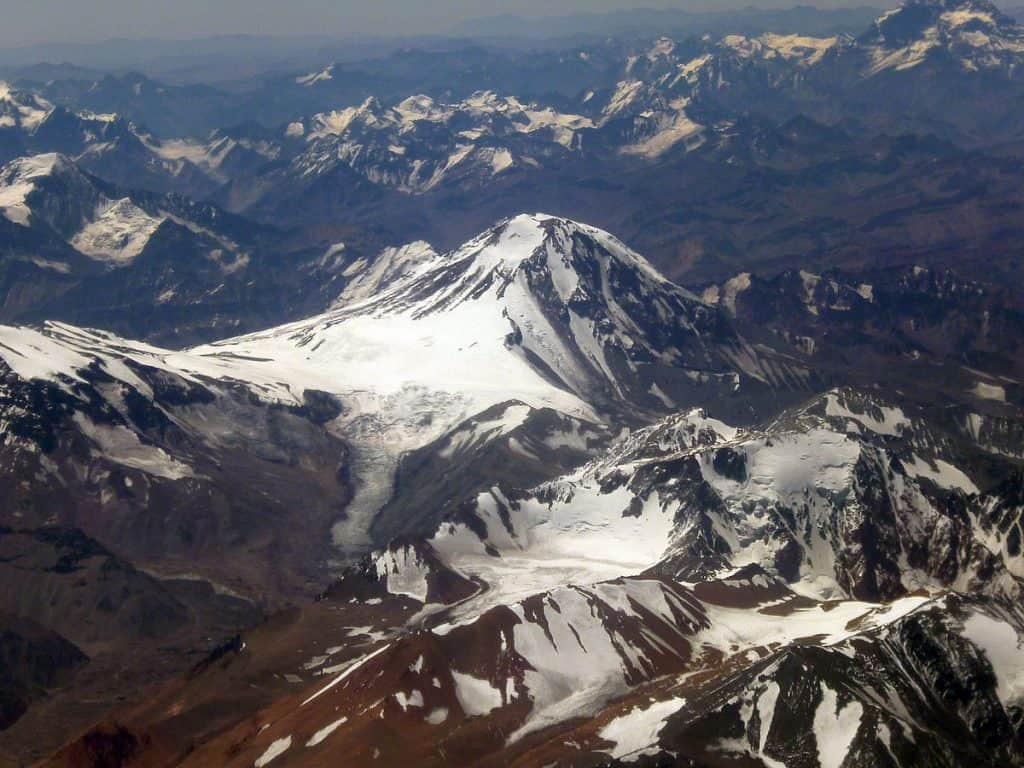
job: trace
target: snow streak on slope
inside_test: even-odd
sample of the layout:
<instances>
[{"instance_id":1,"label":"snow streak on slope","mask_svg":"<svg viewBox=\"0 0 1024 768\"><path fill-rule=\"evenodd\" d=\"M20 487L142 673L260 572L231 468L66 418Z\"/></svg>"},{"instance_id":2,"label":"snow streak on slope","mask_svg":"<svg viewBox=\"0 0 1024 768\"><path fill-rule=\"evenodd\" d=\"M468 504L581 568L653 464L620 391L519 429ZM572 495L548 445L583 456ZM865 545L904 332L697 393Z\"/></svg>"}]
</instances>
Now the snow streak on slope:
<instances>
[{"instance_id":1,"label":"snow streak on slope","mask_svg":"<svg viewBox=\"0 0 1024 768\"><path fill-rule=\"evenodd\" d=\"M97 260L120 264L129 262L140 254L164 219L149 215L126 198L115 201L105 201L98 211L95 220L90 222L71 239L71 245L81 252Z\"/></svg>"}]
</instances>

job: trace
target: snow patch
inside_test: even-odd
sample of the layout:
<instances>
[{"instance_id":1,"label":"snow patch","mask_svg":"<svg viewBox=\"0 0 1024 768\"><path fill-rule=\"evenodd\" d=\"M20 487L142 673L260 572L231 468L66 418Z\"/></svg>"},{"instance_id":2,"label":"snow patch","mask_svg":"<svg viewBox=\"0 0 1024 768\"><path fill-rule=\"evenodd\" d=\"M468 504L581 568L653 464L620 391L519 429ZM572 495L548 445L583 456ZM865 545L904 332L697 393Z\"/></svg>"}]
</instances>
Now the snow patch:
<instances>
[{"instance_id":1,"label":"snow patch","mask_svg":"<svg viewBox=\"0 0 1024 768\"><path fill-rule=\"evenodd\" d=\"M79 429L97 445L103 457L115 463L134 468L153 476L173 480L178 480L194 476L192 468L171 456L159 447L142 443L137 434L126 427L96 424L83 414L75 413L73 418Z\"/></svg>"},{"instance_id":2,"label":"snow patch","mask_svg":"<svg viewBox=\"0 0 1024 768\"><path fill-rule=\"evenodd\" d=\"M417 550L411 546L406 546L396 550L388 550L377 556L375 565L378 577L385 581L389 594L407 596L425 604L428 596L428 578L430 571Z\"/></svg>"},{"instance_id":3,"label":"snow patch","mask_svg":"<svg viewBox=\"0 0 1024 768\"><path fill-rule=\"evenodd\" d=\"M262 768L270 763L285 752L291 747L292 741L291 735L281 739L275 740L259 758L254 763L254 768Z\"/></svg>"},{"instance_id":4,"label":"snow patch","mask_svg":"<svg viewBox=\"0 0 1024 768\"><path fill-rule=\"evenodd\" d=\"M328 738L331 734L348 721L348 717L342 717L319 730L313 735L305 745L307 748L317 746Z\"/></svg>"},{"instance_id":5,"label":"snow patch","mask_svg":"<svg viewBox=\"0 0 1024 768\"><path fill-rule=\"evenodd\" d=\"M502 706L502 694L500 690L493 687L488 681L452 670L452 675L455 685L455 693L458 701L465 714L470 717L486 715L495 709Z\"/></svg>"},{"instance_id":6,"label":"snow patch","mask_svg":"<svg viewBox=\"0 0 1024 768\"><path fill-rule=\"evenodd\" d=\"M128 197L102 205L95 218L74 236L70 243L77 250L95 260L121 266L129 263L142 252L157 229L166 219L151 216L133 203Z\"/></svg>"},{"instance_id":7,"label":"snow patch","mask_svg":"<svg viewBox=\"0 0 1024 768\"><path fill-rule=\"evenodd\" d=\"M658 737L668 718L680 710L687 701L682 698L675 698L655 703L645 709L639 706L611 721L599 731L598 736L602 739L616 744L611 750L604 750L615 759L620 759L626 762L634 762L644 755L656 755L661 751L658 745Z\"/></svg>"},{"instance_id":8,"label":"snow patch","mask_svg":"<svg viewBox=\"0 0 1024 768\"><path fill-rule=\"evenodd\" d=\"M413 707L420 708L424 707L424 698L422 694L419 690L413 690L408 695L403 692L399 692L395 694L395 699L401 707L403 711L407 711L409 707Z\"/></svg>"},{"instance_id":9,"label":"snow patch","mask_svg":"<svg viewBox=\"0 0 1024 768\"><path fill-rule=\"evenodd\" d=\"M64 159L56 153L50 153L15 159L0 171L0 212L11 221L18 224L28 225L31 212L26 199L36 188L35 182L51 175L64 165Z\"/></svg>"},{"instance_id":10,"label":"snow patch","mask_svg":"<svg viewBox=\"0 0 1024 768\"><path fill-rule=\"evenodd\" d=\"M997 677L997 695L1004 706L1019 705L1024 698L1024 645L1014 629L1008 623L997 620L983 613L974 612L965 621L963 631L964 637L984 652Z\"/></svg>"},{"instance_id":11,"label":"snow patch","mask_svg":"<svg viewBox=\"0 0 1024 768\"><path fill-rule=\"evenodd\" d=\"M443 723L447 720L449 713L449 709L442 707L433 709L424 719L427 723L435 726Z\"/></svg>"},{"instance_id":12,"label":"snow patch","mask_svg":"<svg viewBox=\"0 0 1024 768\"><path fill-rule=\"evenodd\" d=\"M813 725L819 761L821 768L841 768L859 729L864 708L858 701L851 701L839 709L837 693L821 682L822 700L816 710Z\"/></svg>"},{"instance_id":13,"label":"snow patch","mask_svg":"<svg viewBox=\"0 0 1024 768\"><path fill-rule=\"evenodd\" d=\"M1004 386L978 381L970 392L978 398L1006 403L1006 392Z\"/></svg>"},{"instance_id":14,"label":"snow patch","mask_svg":"<svg viewBox=\"0 0 1024 768\"><path fill-rule=\"evenodd\" d=\"M914 477L927 479L933 482L941 488L952 490L959 490L969 494L979 494L979 489L963 471L942 459L935 458L925 459L914 455L909 458L901 459L901 463L908 474Z\"/></svg>"}]
</instances>

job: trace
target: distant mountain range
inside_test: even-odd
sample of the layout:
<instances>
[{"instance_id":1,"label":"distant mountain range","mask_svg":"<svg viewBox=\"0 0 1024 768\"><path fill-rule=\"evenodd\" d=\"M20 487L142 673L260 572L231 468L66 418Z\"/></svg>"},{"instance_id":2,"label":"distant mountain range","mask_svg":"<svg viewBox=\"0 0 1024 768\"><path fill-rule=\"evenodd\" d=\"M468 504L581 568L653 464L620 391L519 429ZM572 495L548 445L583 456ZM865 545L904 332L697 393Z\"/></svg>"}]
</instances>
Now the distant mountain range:
<instances>
[{"instance_id":1,"label":"distant mountain range","mask_svg":"<svg viewBox=\"0 0 1024 768\"><path fill-rule=\"evenodd\" d=\"M659 11L636 9L625 12L529 19L515 16L482 17L422 36L339 38L324 33L295 38L260 35L223 35L189 40L117 39L91 43L42 43L0 49L0 76L16 78L28 76L33 66L66 62L81 68L113 74L136 71L180 85L202 83L242 81L272 72L315 66L327 57L337 61L357 61L384 56L403 49L451 51L478 43L515 48L565 46L610 36L636 36L722 34L728 32L754 34L781 28L804 34L852 33L869 23L882 9L871 7L821 9L805 5L783 10L744 9L714 12Z\"/></svg>"},{"instance_id":2,"label":"distant mountain range","mask_svg":"<svg viewBox=\"0 0 1024 768\"><path fill-rule=\"evenodd\" d=\"M216 338L232 324L239 332L325 308L345 279L319 263L326 253L352 260L419 238L451 249L494 221L533 206L590 219L636 244L667 274L694 282L726 279L745 267L779 271L794 263L811 268L892 263L945 267L985 262L1001 275L1012 275L1020 230L1013 226L1022 203L1014 164L1019 156L1021 27L982 1L947 5L918 2L888 13L858 37L779 34L631 41L612 40L563 52L407 51L374 62L342 63L274 79L239 98L267 122L239 122L201 135L165 137L175 126L205 124L239 105L209 86L172 87L138 75L53 81L37 86L5 86L0 97L0 161L37 153L59 153L80 170L119 187L114 201L141 189L153 194L184 194L261 223L245 269L232 272L224 287L212 277L167 280L149 300L216 289L228 304L196 315L186 329L175 311L159 311L144 322L120 309L73 301L44 307L30 292L5 303L7 321L46 317L103 324L132 335L196 341ZM60 285L72 280L34 265L37 278ZM127 228L123 236L141 245L149 235ZM248 279L253 273L285 275L282 282ZM901 105L908 88L916 95L911 110ZM132 271L118 270L103 279L126 279ZM753 221L742 216L749 208L764 213Z\"/></svg>"},{"instance_id":3,"label":"distant mountain range","mask_svg":"<svg viewBox=\"0 0 1024 768\"><path fill-rule=\"evenodd\" d=\"M802 35L825 35L855 31L868 24L883 11L879 7L819 8L812 6L795 6L791 8L765 9L751 7L721 11L687 11L675 9L656 10L639 8L619 11L527 18L510 14L469 20L458 26L456 31L468 37L486 40L490 38L518 38L540 40L579 38L672 36L737 34L756 35L766 32L785 30Z\"/></svg>"}]
</instances>

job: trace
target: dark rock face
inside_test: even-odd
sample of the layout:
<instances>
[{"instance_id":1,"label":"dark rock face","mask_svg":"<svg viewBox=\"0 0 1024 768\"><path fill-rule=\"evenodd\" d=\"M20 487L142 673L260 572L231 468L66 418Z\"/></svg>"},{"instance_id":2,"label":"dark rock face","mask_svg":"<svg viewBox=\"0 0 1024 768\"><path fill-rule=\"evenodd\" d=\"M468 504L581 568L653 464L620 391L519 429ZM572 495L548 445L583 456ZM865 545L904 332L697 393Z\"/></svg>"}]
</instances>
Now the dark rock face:
<instances>
[{"instance_id":1,"label":"dark rock face","mask_svg":"<svg viewBox=\"0 0 1024 768\"><path fill-rule=\"evenodd\" d=\"M79 527L117 549L155 563L189 562L188 571L206 559L213 567L224 562L225 546L241 552L267 530L288 528L285 495L278 489L268 502L265 492L294 483L320 489L309 499L312 508L319 508L319 523L305 522L327 531L340 514L349 493L337 474L347 455L343 443L327 434L322 423L338 412L329 399L311 396L306 407L293 411L253 399L244 387L208 386L156 367L127 361L135 383L111 376L103 362L94 362L77 381L60 383L21 379L8 371L0 397L0 411L7 425L0 446L10 470L0 482L8 491L10 502L3 521L13 526L41 526L56 519L64 526ZM152 516L159 509L192 509L190 516L175 515L161 523ZM306 577L292 574L281 583L302 584ZM231 492L223 483L231 477L240 484ZM258 471L258 477L244 479L246 467ZM217 438L202 432L216 423ZM58 486L42 478L59 476ZM111 450L122 458L103 458ZM150 456L140 466L137 456Z\"/></svg>"},{"instance_id":2,"label":"dark rock face","mask_svg":"<svg viewBox=\"0 0 1024 768\"><path fill-rule=\"evenodd\" d=\"M87 661L87 657L74 645L56 633L45 629L31 621L0 613L0 731L8 728L25 713L33 701L46 695L48 691L66 683L72 673Z\"/></svg>"},{"instance_id":3,"label":"dark rock face","mask_svg":"<svg viewBox=\"0 0 1024 768\"><path fill-rule=\"evenodd\" d=\"M188 623L189 610L161 584L112 554L95 540L76 529L44 528L32 530L7 531L0 536L0 547L4 554L4 585L2 591L2 610L10 614L27 617L60 633L87 651L114 642L157 640L171 635Z\"/></svg>"},{"instance_id":4,"label":"dark rock face","mask_svg":"<svg viewBox=\"0 0 1024 768\"><path fill-rule=\"evenodd\" d=\"M143 745L135 734L124 728L115 724L111 724L91 730L75 748L72 759L77 764L94 768L117 768L131 763Z\"/></svg>"},{"instance_id":5,"label":"dark rock face","mask_svg":"<svg viewBox=\"0 0 1024 768\"><path fill-rule=\"evenodd\" d=\"M255 605L237 597L217 593L208 582L163 580L142 572L76 528L0 529L0 671L3 708L7 715L0 750L42 758L65 741L61 729L84 729L110 709L123 704L124 699L187 671L221 637L260 622L263 614Z\"/></svg>"},{"instance_id":6,"label":"dark rock face","mask_svg":"<svg viewBox=\"0 0 1024 768\"><path fill-rule=\"evenodd\" d=\"M955 271L917 267L856 270L830 270L818 274L792 269L770 278L744 274L742 284L716 286L704 294L721 304L723 296L729 295L728 308L744 330L760 329L762 338L776 338L803 350L814 362L815 368L842 370L847 377L863 376L874 384L940 391L959 384L955 372L944 373L930 381L920 373L919 361L978 360L984 369L1010 376L1022 367L1020 343L1024 321L1016 298L1003 286L961 278ZM998 443L1000 429L995 422L981 427L990 437L986 442ZM1005 393L1010 402L1014 401L1013 386Z\"/></svg>"},{"instance_id":7,"label":"dark rock face","mask_svg":"<svg viewBox=\"0 0 1024 768\"><path fill-rule=\"evenodd\" d=\"M745 455L737 452L731 448L725 447L716 451L713 458L713 466L715 471L719 474L741 484L747 480Z\"/></svg>"},{"instance_id":8,"label":"dark rock face","mask_svg":"<svg viewBox=\"0 0 1024 768\"><path fill-rule=\"evenodd\" d=\"M608 436L600 426L567 417L550 409L532 410L522 424L477 448L467 451L451 450L460 433L473 430L475 425L500 418L509 407L525 407L520 403L501 403L459 425L433 443L411 453L403 458L396 474L394 495L374 519L371 533L383 545L395 536L412 534L429 535L460 504L495 484L511 487L521 485L523 480L534 483L543 482L586 461ZM567 435L580 437L560 443Z\"/></svg>"}]
</instances>

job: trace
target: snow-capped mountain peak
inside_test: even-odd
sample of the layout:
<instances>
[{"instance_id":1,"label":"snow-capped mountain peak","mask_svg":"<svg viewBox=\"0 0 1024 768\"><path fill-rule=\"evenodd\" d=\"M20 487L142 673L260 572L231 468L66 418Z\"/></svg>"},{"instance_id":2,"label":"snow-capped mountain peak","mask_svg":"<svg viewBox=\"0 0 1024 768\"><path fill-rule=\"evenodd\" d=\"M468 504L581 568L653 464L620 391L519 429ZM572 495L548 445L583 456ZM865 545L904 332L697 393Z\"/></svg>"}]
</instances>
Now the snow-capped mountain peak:
<instances>
[{"instance_id":1,"label":"snow-capped mountain peak","mask_svg":"<svg viewBox=\"0 0 1024 768\"><path fill-rule=\"evenodd\" d=\"M331 311L312 319L205 347L202 353L274 360L293 359L302 367L314 362L313 380L321 380L325 369L339 366L339 376L349 384L382 392L422 388L444 391L472 409L451 414L460 421L511 396L535 407L550 406L563 412L587 415L583 402L600 409L644 405L655 412L673 407L687 387L721 387L734 392L744 374L765 382L758 355L737 334L724 314L663 277L643 258L607 232L563 218L542 214L524 214L504 221L451 252L438 254L424 244L386 251L378 264L366 264L361 274L350 275L351 288ZM339 380L329 377L321 388L332 392Z\"/></svg>"},{"instance_id":2,"label":"snow-capped mountain peak","mask_svg":"<svg viewBox=\"0 0 1024 768\"><path fill-rule=\"evenodd\" d=\"M626 399L626 391L650 387L650 382L641 383L641 367L653 365L684 367L701 359L705 367L715 356L714 347L741 344L730 328L710 309L689 292L667 281L643 258L607 232L563 218L539 213L518 215L499 224L450 253L420 260L400 279L363 302L340 309L343 316L405 317L411 322L444 317L488 317L494 330L488 342L525 359L543 377L587 400ZM466 327L480 329L479 319ZM466 343L484 343L481 338Z\"/></svg>"},{"instance_id":3,"label":"snow-capped mountain peak","mask_svg":"<svg viewBox=\"0 0 1024 768\"><path fill-rule=\"evenodd\" d=\"M516 216L493 227L454 251L439 255L424 244L386 251L380 265L366 265L363 275L352 275L353 290L330 312L284 328L214 345L211 351L234 345L261 346L273 339L321 355L354 330L372 325L395 336L392 344L426 341L449 348L453 358L469 359L484 354L491 362L478 359L457 391L471 392L469 384L499 360L517 359L515 366L531 371L528 379L589 399L601 389L623 390L623 372L656 359L673 364L686 360L684 339L662 345L674 335L685 334L688 341L703 345L702 329L716 332L728 342L737 341L726 325L718 326L716 313L683 289L665 280L648 262L605 231L553 216L533 214ZM526 392L514 393L529 402Z\"/></svg>"},{"instance_id":4,"label":"snow-capped mountain peak","mask_svg":"<svg viewBox=\"0 0 1024 768\"><path fill-rule=\"evenodd\" d=\"M66 170L69 164L65 157L55 153L48 153L14 160L0 170L0 213L13 222L21 224L28 224L31 211L27 201L41 179Z\"/></svg>"},{"instance_id":5,"label":"snow-capped mountain peak","mask_svg":"<svg viewBox=\"0 0 1024 768\"><path fill-rule=\"evenodd\" d=\"M95 180L83 173L73 161L60 154L50 153L15 159L0 170L0 213L15 224L43 227L63 238L78 251L91 259L113 265L121 265L131 262L145 247L166 216L151 214L140 207L129 197L110 197Z\"/></svg>"},{"instance_id":6,"label":"snow-capped mountain peak","mask_svg":"<svg viewBox=\"0 0 1024 768\"><path fill-rule=\"evenodd\" d=\"M30 132L35 130L40 124L53 110L53 106L50 102L38 95L16 89L4 81L0 81L0 129L7 128L18 128Z\"/></svg>"},{"instance_id":7,"label":"snow-capped mountain peak","mask_svg":"<svg viewBox=\"0 0 1024 768\"><path fill-rule=\"evenodd\" d=\"M548 278L561 303L567 305L580 291L601 290L601 283L609 279L608 270L621 269L634 273L636 279L649 283L651 287L671 285L641 256L604 231L566 219L540 213L519 215L502 222L478 236L460 248L421 265L421 271L414 278L396 286L395 290L374 300L375 304L418 303L422 312L425 295L420 284L425 279L438 288L432 292L436 304L447 305L454 300L479 297L488 285L495 284L499 293L523 271L536 275L539 270ZM681 288L670 286L672 290L695 300L693 296ZM614 301L605 290L603 300ZM533 280L535 290L541 289Z\"/></svg>"},{"instance_id":8,"label":"snow-capped mountain peak","mask_svg":"<svg viewBox=\"0 0 1024 768\"><path fill-rule=\"evenodd\" d=\"M907 70L918 66L927 59L939 55L947 56L953 63L968 71L997 70L1012 75L1024 51L1024 30L988 0L912 0L878 18L867 33L859 41L869 55L868 76L888 70Z\"/></svg>"}]
</instances>

